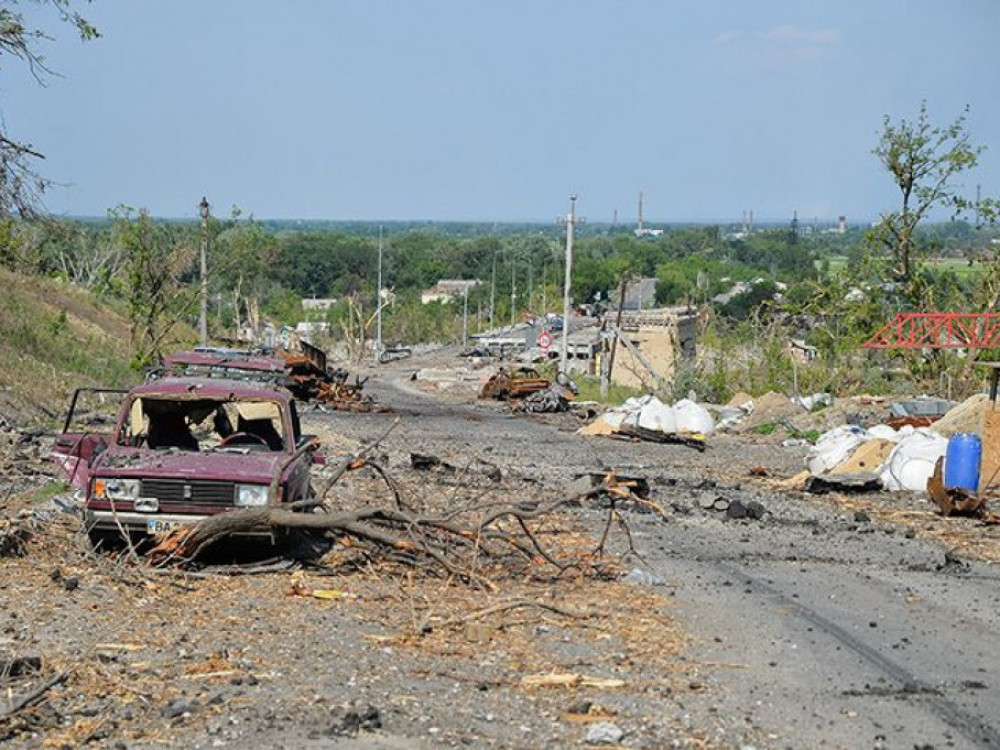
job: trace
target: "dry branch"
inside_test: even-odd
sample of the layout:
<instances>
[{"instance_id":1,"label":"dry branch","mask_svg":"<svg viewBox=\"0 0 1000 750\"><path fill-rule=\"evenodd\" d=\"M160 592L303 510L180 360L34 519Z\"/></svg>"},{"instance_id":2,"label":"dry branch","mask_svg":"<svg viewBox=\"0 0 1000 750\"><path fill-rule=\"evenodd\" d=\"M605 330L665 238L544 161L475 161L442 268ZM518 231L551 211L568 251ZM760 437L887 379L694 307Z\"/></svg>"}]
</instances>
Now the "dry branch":
<instances>
[{"instance_id":1,"label":"dry branch","mask_svg":"<svg viewBox=\"0 0 1000 750\"><path fill-rule=\"evenodd\" d=\"M608 530L613 524L624 525L613 501L624 492L610 476L598 486L550 502L481 506L440 516L420 515L402 507L396 496L396 507L368 507L337 512L324 505L322 512L296 512L286 506L240 509L206 518L196 525L175 530L150 553L156 563L194 561L217 542L229 536L295 530L310 530L358 547L373 558L388 560L490 589L489 564L535 572L550 566L559 575L571 569L599 573ZM612 499L602 539L597 548L570 556L545 545L546 523L565 507L605 493ZM339 465L323 491L324 495L347 471L367 464L364 460L349 456ZM390 477L382 469L379 473L392 488Z\"/></svg>"},{"instance_id":2,"label":"dry branch","mask_svg":"<svg viewBox=\"0 0 1000 750\"><path fill-rule=\"evenodd\" d=\"M7 719L22 709L32 704L42 697L51 688L65 680L69 674L65 672L60 672L55 675L41 684L33 690L12 702L0 715L0 721Z\"/></svg>"},{"instance_id":3,"label":"dry branch","mask_svg":"<svg viewBox=\"0 0 1000 750\"><path fill-rule=\"evenodd\" d=\"M599 615L595 612L575 612L552 604L526 599L520 599L499 604L472 612L462 616L451 617L441 622L432 624L429 617L424 619L419 628L419 632L428 632L435 628L443 628L475 621L489 616L523 608L536 608L549 611L571 619L588 619Z\"/></svg>"}]
</instances>

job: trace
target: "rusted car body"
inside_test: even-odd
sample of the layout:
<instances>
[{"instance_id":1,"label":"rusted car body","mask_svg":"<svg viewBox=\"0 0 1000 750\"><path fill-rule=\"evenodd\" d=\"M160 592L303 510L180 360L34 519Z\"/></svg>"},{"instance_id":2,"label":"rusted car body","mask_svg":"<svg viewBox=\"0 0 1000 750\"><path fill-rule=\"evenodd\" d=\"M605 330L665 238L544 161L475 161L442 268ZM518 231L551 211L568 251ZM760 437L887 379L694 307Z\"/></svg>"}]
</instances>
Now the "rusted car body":
<instances>
[{"instance_id":1,"label":"rusted car body","mask_svg":"<svg viewBox=\"0 0 1000 750\"><path fill-rule=\"evenodd\" d=\"M548 389L551 385L550 381L540 376L536 369L528 367L520 367L513 370L502 368L483 385L479 397L483 399L509 400L514 399L521 399L531 394Z\"/></svg>"},{"instance_id":2,"label":"rusted car body","mask_svg":"<svg viewBox=\"0 0 1000 750\"><path fill-rule=\"evenodd\" d=\"M309 497L312 462L320 461L313 437L302 434L293 396L284 388L269 384L208 378L165 378L134 387L124 399L112 432L66 432L58 436L52 457L66 472L72 484L84 492L84 513L93 537L112 533L134 535L153 534L236 508L289 503Z\"/></svg>"},{"instance_id":3,"label":"rusted car body","mask_svg":"<svg viewBox=\"0 0 1000 750\"><path fill-rule=\"evenodd\" d=\"M363 395L364 379L356 376L352 383L346 370L328 368L326 352L306 342L299 342L297 350L241 350L213 347L206 347L180 351L166 357L162 368L151 373L151 380L161 376L180 377L208 377L280 384L289 389L296 398L303 402L318 401L327 406L346 411L372 411L374 403Z\"/></svg>"}]
</instances>

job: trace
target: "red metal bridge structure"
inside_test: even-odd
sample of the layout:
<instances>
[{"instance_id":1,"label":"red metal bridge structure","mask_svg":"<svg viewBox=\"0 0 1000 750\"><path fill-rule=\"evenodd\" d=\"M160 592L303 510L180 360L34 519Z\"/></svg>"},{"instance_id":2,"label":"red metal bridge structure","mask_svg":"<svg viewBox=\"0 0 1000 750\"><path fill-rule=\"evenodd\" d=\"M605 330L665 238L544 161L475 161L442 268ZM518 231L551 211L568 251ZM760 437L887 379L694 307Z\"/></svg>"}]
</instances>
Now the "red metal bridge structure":
<instances>
[{"instance_id":1,"label":"red metal bridge structure","mask_svg":"<svg viewBox=\"0 0 1000 750\"><path fill-rule=\"evenodd\" d=\"M1000 313L900 313L863 344L863 348L874 349L973 348L981 349L1000 348Z\"/></svg>"}]
</instances>

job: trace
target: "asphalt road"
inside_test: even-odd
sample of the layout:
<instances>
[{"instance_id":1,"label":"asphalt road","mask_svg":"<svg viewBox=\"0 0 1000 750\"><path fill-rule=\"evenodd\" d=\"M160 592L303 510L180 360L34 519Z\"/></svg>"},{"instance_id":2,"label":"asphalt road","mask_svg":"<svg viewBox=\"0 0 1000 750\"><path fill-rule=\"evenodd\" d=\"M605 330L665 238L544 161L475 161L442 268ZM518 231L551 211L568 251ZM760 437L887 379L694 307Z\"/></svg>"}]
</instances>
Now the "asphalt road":
<instances>
[{"instance_id":1,"label":"asphalt road","mask_svg":"<svg viewBox=\"0 0 1000 750\"><path fill-rule=\"evenodd\" d=\"M392 376L373 378L367 389L401 414L400 424L385 442L387 449L433 453L454 460L484 458L555 486L599 465L642 474L653 482L655 500L674 509L670 523L640 513L629 519L648 570L677 602L677 615L693 642L688 658L697 664L705 689L664 703L662 711L702 729L708 727L721 746L793 748L1000 748L1000 572L986 564L947 560L943 547L858 518L830 501L774 490L742 480L754 465L791 473L802 465L800 452L719 436L703 455L688 448L584 438L534 417L512 417L496 404L473 404L459 395L422 395L405 376L403 363ZM768 512L763 520L735 520L702 506L718 496L762 501ZM331 416L332 427L353 437L372 439L385 428L391 415Z\"/></svg>"}]
</instances>

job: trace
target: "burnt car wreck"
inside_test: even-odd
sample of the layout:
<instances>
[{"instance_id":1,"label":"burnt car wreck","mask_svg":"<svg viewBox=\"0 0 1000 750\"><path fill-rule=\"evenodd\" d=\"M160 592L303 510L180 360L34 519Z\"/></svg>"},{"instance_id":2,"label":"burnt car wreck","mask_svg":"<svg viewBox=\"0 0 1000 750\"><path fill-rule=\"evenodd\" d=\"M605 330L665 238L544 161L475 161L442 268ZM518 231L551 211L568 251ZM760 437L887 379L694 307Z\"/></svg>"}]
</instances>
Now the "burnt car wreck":
<instances>
[{"instance_id":1,"label":"burnt car wreck","mask_svg":"<svg viewBox=\"0 0 1000 750\"><path fill-rule=\"evenodd\" d=\"M97 542L112 536L139 537L158 534L176 526L196 523L204 518L235 509L280 506L309 498L312 462L321 460L314 437L302 434L294 398L286 389L273 385L228 380L168 377L133 388L124 399L111 434L66 432L57 438L54 457L83 495L83 509L91 539Z\"/></svg>"}]
</instances>

